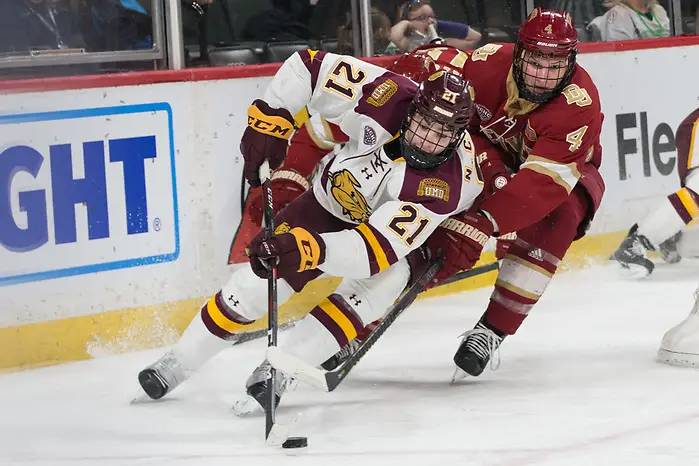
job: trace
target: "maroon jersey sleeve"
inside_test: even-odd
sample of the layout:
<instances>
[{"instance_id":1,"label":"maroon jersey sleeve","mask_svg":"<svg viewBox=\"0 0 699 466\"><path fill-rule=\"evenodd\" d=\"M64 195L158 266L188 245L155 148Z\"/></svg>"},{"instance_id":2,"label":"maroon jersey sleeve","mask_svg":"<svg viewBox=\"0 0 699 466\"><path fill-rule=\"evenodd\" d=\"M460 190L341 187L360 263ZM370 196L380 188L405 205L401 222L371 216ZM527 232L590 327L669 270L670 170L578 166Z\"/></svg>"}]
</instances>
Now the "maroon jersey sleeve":
<instances>
[{"instance_id":1,"label":"maroon jersey sleeve","mask_svg":"<svg viewBox=\"0 0 699 466\"><path fill-rule=\"evenodd\" d=\"M485 201L480 208L494 219L501 234L519 230L540 220L563 202L577 184L585 164L589 163L598 167L601 161L600 134L603 117L600 108L599 98L596 88L585 71L578 67L571 82L558 97L536 111L530 118L524 137L534 142L529 154L517 173L504 188Z\"/></svg>"}]
</instances>

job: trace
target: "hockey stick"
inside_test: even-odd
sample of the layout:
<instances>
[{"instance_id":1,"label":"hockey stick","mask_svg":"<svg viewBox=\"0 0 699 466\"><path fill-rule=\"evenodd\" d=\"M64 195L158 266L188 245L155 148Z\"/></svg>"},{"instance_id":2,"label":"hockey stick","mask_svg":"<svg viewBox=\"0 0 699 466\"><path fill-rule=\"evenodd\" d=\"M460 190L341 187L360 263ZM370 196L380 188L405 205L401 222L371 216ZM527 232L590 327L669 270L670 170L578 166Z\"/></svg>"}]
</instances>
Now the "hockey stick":
<instances>
[{"instance_id":1,"label":"hockey stick","mask_svg":"<svg viewBox=\"0 0 699 466\"><path fill-rule=\"evenodd\" d=\"M383 319L369 336L345 362L333 371L326 371L317 368L296 357L289 354L275 346L267 347L267 360L272 366L290 376L327 391L333 391L347 376L353 368L391 325L414 301L418 295L434 277L437 272L442 268L444 261L442 254L431 263L425 271L398 299L385 315Z\"/></svg>"},{"instance_id":2,"label":"hockey stick","mask_svg":"<svg viewBox=\"0 0 699 466\"><path fill-rule=\"evenodd\" d=\"M271 366L267 382L265 404L266 423L265 440L267 444L278 446L288 439L292 424L287 425L275 423L276 405L275 391L276 381L276 369ZM268 324L267 328L268 348L275 348L277 344L278 322L278 307L277 284L278 272L276 262L267 263L268 297ZM259 174L262 186L264 200L263 205L263 217L265 238L271 238L275 231L274 223L273 202L271 183L271 173L268 161L265 161L259 169Z\"/></svg>"}]
</instances>

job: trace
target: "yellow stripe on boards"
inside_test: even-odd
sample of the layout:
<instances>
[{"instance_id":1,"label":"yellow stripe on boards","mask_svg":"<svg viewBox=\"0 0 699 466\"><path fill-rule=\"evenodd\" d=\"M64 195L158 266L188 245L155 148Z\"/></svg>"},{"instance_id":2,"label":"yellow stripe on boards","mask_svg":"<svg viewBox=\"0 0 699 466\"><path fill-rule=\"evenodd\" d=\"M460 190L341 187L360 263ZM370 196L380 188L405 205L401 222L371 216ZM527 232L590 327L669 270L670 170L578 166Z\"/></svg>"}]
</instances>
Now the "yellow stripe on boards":
<instances>
[{"instance_id":1,"label":"yellow stripe on boards","mask_svg":"<svg viewBox=\"0 0 699 466\"><path fill-rule=\"evenodd\" d=\"M0 328L0 370L18 370L92 358L98 355L108 355L174 344L194 316L198 314L205 296L177 301L123 309L4 328ZM607 263L609 255L617 248L626 235L626 231L615 232L585 237L573 243L559 267L558 273ZM283 323L300 319L318 304L321 298L332 294L341 281L338 277L316 279L305 286L301 293L294 294L279 310L279 323ZM497 276L497 270L426 291L418 295L418 300L454 294L492 286ZM264 316L245 328L246 333L267 328ZM493 262L495 258L494 252L488 251L483 254L477 266Z\"/></svg>"}]
</instances>

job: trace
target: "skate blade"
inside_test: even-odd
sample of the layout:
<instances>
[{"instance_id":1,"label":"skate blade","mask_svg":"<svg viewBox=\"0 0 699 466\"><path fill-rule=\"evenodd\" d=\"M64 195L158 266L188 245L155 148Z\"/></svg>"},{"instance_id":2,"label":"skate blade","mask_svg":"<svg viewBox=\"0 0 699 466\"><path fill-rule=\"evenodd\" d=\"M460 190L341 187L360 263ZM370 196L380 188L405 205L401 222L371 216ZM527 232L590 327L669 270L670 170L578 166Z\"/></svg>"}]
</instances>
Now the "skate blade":
<instances>
[{"instance_id":1,"label":"skate blade","mask_svg":"<svg viewBox=\"0 0 699 466\"><path fill-rule=\"evenodd\" d=\"M648 268L637 264L629 264L621 265L620 263L620 276L625 279L632 280L641 280L646 278L650 276L651 272Z\"/></svg>"},{"instance_id":2,"label":"skate blade","mask_svg":"<svg viewBox=\"0 0 699 466\"><path fill-rule=\"evenodd\" d=\"M657 354L657 362L679 367L692 368L699 368L699 355L675 352L660 348Z\"/></svg>"},{"instance_id":3,"label":"skate blade","mask_svg":"<svg viewBox=\"0 0 699 466\"><path fill-rule=\"evenodd\" d=\"M453 374L450 385L454 385L462 381L470 375L458 367L456 367Z\"/></svg>"},{"instance_id":4,"label":"skate blade","mask_svg":"<svg viewBox=\"0 0 699 466\"><path fill-rule=\"evenodd\" d=\"M135 394L131 399L129 404L134 405L145 404L149 404L158 401L151 398L141 389L139 389L138 393Z\"/></svg>"},{"instance_id":5,"label":"skate blade","mask_svg":"<svg viewBox=\"0 0 699 466\"><path fill-rule=\"evenodd\" d=\"M232 407L232 411L236 416L241 417L245 417L254 413L262 412L262 408L256 400L252 397L248 395L244 395L246 396L235 401Z\"/></svg>"}]
</instances>

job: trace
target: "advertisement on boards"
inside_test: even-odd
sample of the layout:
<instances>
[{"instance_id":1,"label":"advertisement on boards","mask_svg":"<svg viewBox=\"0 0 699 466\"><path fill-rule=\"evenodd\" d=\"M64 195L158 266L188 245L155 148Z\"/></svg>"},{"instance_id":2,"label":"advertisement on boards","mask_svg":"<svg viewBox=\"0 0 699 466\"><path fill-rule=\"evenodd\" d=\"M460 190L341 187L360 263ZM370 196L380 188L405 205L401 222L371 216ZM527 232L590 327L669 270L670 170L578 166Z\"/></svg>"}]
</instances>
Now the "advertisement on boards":
<instances>
[{"instance_id":1,"label":"advertisement on boards","mask_svg":"<svg viewBox=\"0 0 699 466\"><path fill-rule=\"evenodd\" d=\"M0 249L0 286L173 261L179 256L180 244L172 109L166 102L10 115L0 115Z\"/></svg>"}]
</instances>

